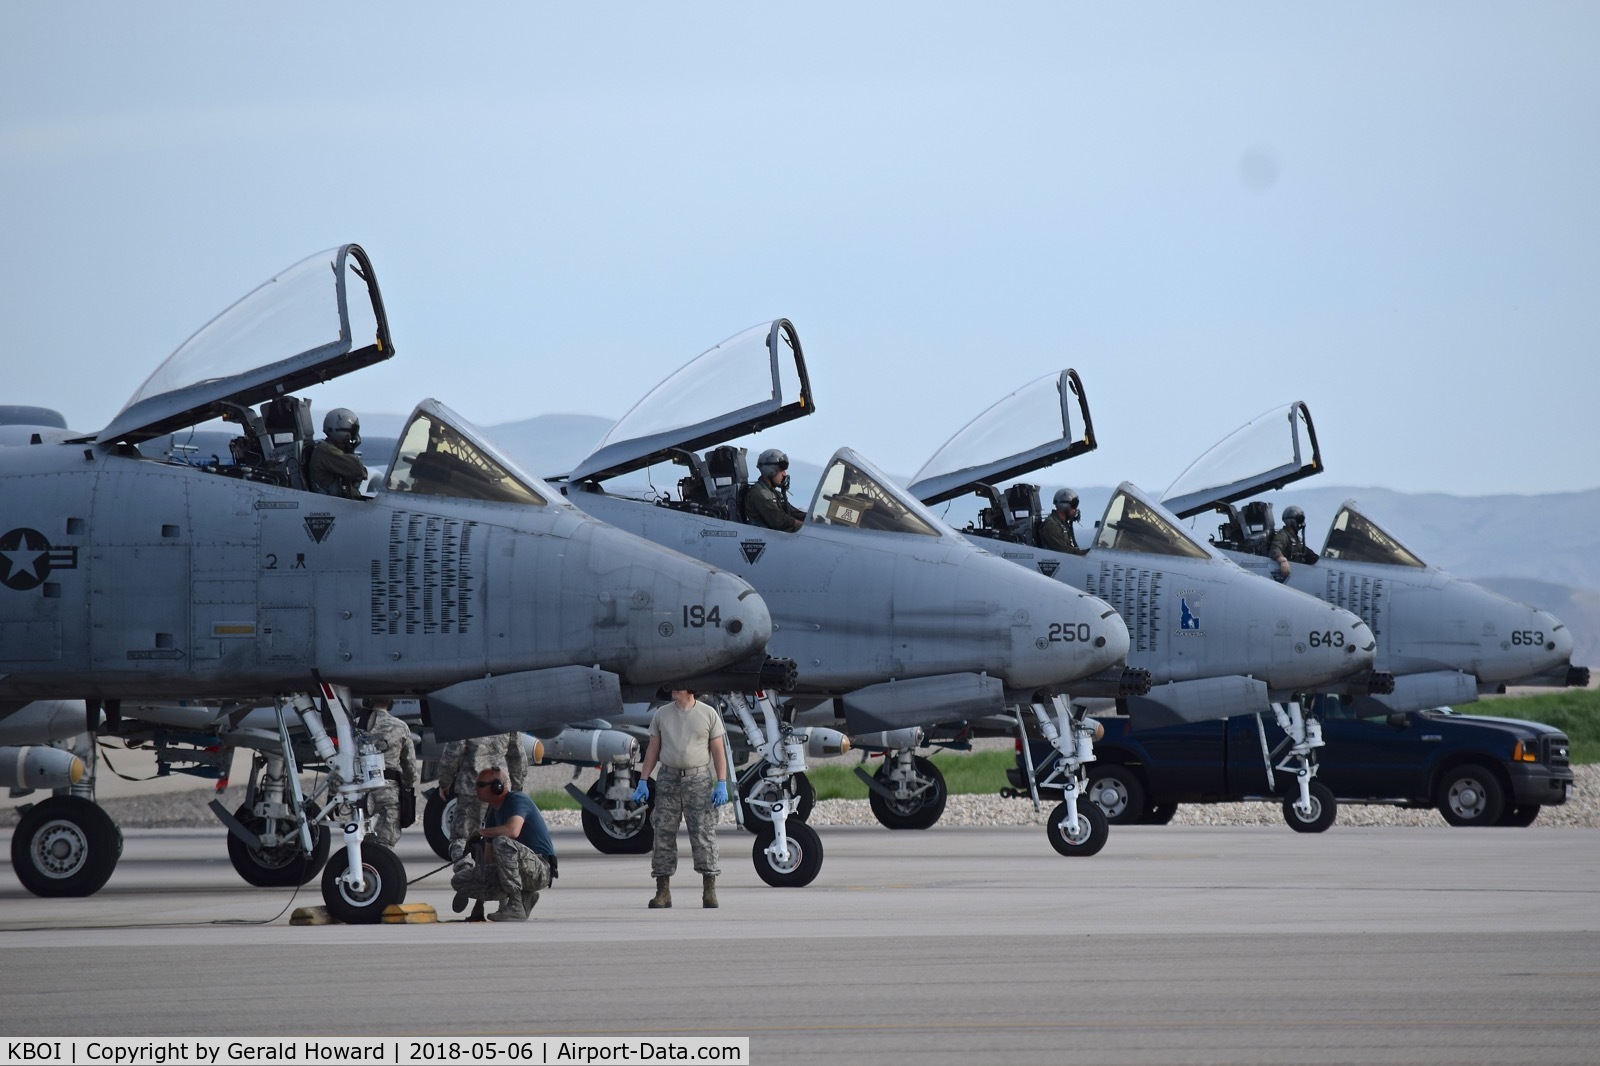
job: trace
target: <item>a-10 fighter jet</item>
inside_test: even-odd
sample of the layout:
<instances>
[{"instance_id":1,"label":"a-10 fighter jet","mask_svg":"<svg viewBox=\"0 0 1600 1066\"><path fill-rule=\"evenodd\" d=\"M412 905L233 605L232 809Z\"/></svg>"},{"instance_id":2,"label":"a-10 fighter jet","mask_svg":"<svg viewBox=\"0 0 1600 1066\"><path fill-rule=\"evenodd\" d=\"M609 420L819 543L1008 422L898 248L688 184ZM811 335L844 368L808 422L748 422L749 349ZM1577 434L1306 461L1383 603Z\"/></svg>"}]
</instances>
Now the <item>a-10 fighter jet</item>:
<instances>
[{"instance_id":1,"label":"a-10 fighter jet","mask_svg":"<svg viewBox=\"0 0 1600 1066\"><path fill-rule=\"evenodd\" d=\"M258 747L246 808L230 827L269 866L296 849L309 855L319 827L338 827L348 847L328 864L321 887L330 911L349 921L372 921L405 895L405 872L393 853L365 838L364 796L382 784L383 756L352 724L343 694L421 697L441 740L599 717L669 684L761 667L772 621L760 596L742 578L618 531L576 509L546 483L524 472L440 403L425 400L410 417L384 478L365 499L319 494L308 486L314 415L295 391L389 358L394 350L372 265L361 247L346 245L309 258L272 279L204 327L161 364L106 428L92 435L45 429L0 452L0 715L40 700L87 700L88 729L140 702L206 701L219 742ZM42 895L84 895L105 883L120 851L120 836L103 812L82 796L60 795L29 809L14 835L13 858L25 886ZM219 418L240 428L225 457L143 455L140 444ZM331 766L337 781L319 798L299 795L297 743ZM276 703L274 728L246 727L249 707Z\"/></svg>"},{"instance_id":2,"label":"a-10 fighter jet","mask_svg":"<svg viewBox=\"0 0 1600 1066\"><path fill-rule=\"evenodd\" d=\"M567 496L590 515L744 577L761 592L774 616L770 653L794 661L798 674L787 711L837 708L849 732L859 736L999 713L1008 704L1061 692L1114 693L1125 685L1128 628L1106 601L1012 564L958 534L856 452L842 447L828 461L812 498L792 532L752 524L744 504L752 487L745 451L726 442L811 412L813 407L801 345L790 322L778 320L742 332L699 356L644 397L564 479ZM777 816L758 832L753 855L760 875L775 884L804 884L816 873L808 856L822 845L813 830L786 817L795 807L789 784L804 752L779 743L783 735L804 732L772 720L772 726L747 728L778 785ZM675 493L625 493L612 484L653 464L671 462L684 468Z\"/></svg>"},{"instance_id":3,"label":"a-10 fighter jet","mask_svg":"<svg viewBox=\"0 0 1600 1066\"><path fill-rule=\"evenodd\" d=\"M1354 613L1280 586L1260 582L1180 528L1178 520L1149 495L1126 481L1116 489L1092 538L1078 552L1051 550L1040 543L1042 516L1038 486L1016 483L1002 489L1000 483L1089 451L1097 445L1084 386L1073 369L1041 377L992 405L950 438L913 477L908 489L929 506L975 494L983 504L977 520L962 531L1011 561L1112 602L1130 627L1129 665L1150 672L1150 691L1123 697L1136 727L1265 712L1314 692L1366 692L1387 687L1390 679L1374 673L1374 635ZM1071 799L1086 788L1095 726L1080 706L1059 708L1054 721L1036 706L1037 725L1058 750L1044 783ZM1092 854L1094 849L1064 849L1053 832L1050 838L1064 854ZM984 723L966 723L967 733L983 729ZM1299 709L1293 705L1282 712L1294 719ZM1089 817L1104 820L1097 805Z\"/></svg>"},{"instance_id":4,"label":"a-10 fighter jet","mask_svg":"<svg viewBox=\"0 0 1600 1066\"><path fill-rule=\"evenodd\" d=\"M1573 637L1565 625L1547 611L1511 600L1429 564L1379 524L1354 500L1346 500L1332 517L1320 553L1301 546L1291 551L1286 578L1278 561L1268 556L1277 526L1270 501L1240 501L1320 473L1324 468L1309 407L1299 400L1261 415L1224 438L1186 468L1164 495L1164 503L1180 517L1192 519L1212 511L1222 518L1210 544L1245 569L1361 615L1377 639L1377 668L1395 675L1393 691L1370 696L1391 711L1401 712L1474 702L1481 693L1503 692L1507 686L1587 686L1590 669L1572 665ZM1466 791L1472 803L1494 804L1497 790L1490 781ZM1495 824L1497 809L1462 811L1481 824Z\"/></svg>"}]
</instances>

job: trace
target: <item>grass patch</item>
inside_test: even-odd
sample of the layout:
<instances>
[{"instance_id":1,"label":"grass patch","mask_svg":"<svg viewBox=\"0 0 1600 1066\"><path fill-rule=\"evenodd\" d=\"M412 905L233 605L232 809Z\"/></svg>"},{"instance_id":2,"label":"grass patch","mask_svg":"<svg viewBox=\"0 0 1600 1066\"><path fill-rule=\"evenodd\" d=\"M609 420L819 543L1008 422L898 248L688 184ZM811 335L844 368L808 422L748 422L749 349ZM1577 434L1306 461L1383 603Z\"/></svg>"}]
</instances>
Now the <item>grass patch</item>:
<instances>
[{"instance_id":1,"label":"grass patch","mask_svg":"<svg viewBox=\"0 0 1600 1066\"><path fill-rule=\"evenodd\" d=\"M1014 754L1008 751L988 751L972 753L945 752L934 753L932 760L944 776L949 794L994 794L1007 785L1005 770L1015 765ZM808 768L807 775L816 791L818 799L866 799L869 792L854 772L856 766L862 766L870 775L881 765L882 759L872 759L863 764L852 761Z\"/></svg>"},{"instance_id":2,"label":"grass patch","mask_svg":"<svg viewBox=\"0 0 1600 1066\"><path fill-rule=\"evenodd\" d=\"M1487 699L1457 708L1461 713L1525 719L1546 724L1565 732L1571 742L1571 763L1576 764L1600 763L1600 689L1568 689L1538 695Z\"/></svg>"},{"instance_id":3,"label":"grass patch","mask_svg":"<svg viewBox=\"0 0 1600 1066\"><path fill-rule=\"evenodd\" d=\"M570 795L563 790L541 790L531 794L536 806L542 811L563 810L580 810L580 805Z\"/></svg>"}]
</instances>

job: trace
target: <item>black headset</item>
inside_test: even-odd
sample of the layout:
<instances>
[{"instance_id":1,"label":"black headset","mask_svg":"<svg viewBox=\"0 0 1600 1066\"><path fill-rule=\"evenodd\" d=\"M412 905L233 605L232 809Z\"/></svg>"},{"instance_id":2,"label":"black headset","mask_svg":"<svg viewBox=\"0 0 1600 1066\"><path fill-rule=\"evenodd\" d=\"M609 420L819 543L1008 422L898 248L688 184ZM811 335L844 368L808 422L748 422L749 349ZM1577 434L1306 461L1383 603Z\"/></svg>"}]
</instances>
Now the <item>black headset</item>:
<instances>
[{"instance_id":1,"label":"black headset","mask_svg":"<svg viewBox=\"0 0 1600 1066\"><path fill-rule=\"evenodd\" d=\"M494 795L502 795L506 790L506 784L503 779L497 777L487 784L487 788L490 793Z\"/></svg>"}]
</instances>

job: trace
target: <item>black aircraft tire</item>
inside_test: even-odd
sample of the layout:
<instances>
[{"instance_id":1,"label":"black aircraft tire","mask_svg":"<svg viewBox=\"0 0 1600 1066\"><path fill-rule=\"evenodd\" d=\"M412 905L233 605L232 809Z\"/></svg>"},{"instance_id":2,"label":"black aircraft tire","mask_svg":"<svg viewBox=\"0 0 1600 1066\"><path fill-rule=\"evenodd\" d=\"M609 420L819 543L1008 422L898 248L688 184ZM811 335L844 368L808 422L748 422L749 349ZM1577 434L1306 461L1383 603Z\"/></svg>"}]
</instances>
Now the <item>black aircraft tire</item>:
<instances>
[{"instance_id":1,"label":"black aircraft tire","mask_svg":"<svg viewBox=\"0 0 1600 1066\"><path fill-rule=\"evenodd\" d=\"M86 897L94 894L108 882L121 856L123 841L119 828L106 812L86 798L71 796L52 796L31 807L20 819L12 835L11 857L15 874L25 889L44 898Z\"/></svg>"},{"instance_id":2,"label":"black aircraft tire","mask_svg":"<svg viewBox=\"0 0 1600 1066\"><path fill-rule=\"evenodd\" d=\"M791 790L795 796L796 809L789 813L787 820L805 822L814 808L816 797L816 790L804 772L791 775ZM759 812L748 803L752 792L760 788L765 796L766 790L761 788L766 779L759 771L751 779L750 784L740 791L740 801L743 806L744 829L753 833L759 832L761 827L772 825L770 816L764 809Z\"/></svg>"},{"instance_id":3,"label":"black aircraft tire","mask_svg":"<svg viewBox=\"0 0 1600 1066\"><path fill-rule=\"evenodd\" d=\"M336 919L347 924L375 924L381 921L384 910L391 905L403 903L407 893L405 871L402 861L389 849L370 840L362 843L361 854L367 891L359 896L353 895L340 879L348 864L347 849L341 849L325 867L322 878L322 895L329 913Z\"/></svg>"},{"instance_id":4,"label":"black aircraft tire","mask_svg":"<svg viewBox=\"0 0 1600 1066\"><path fill-rule=\"evenodd\" d=\"M1081 802L1078 807L1079 835L1070 839L1060 825L1067 815L1067 803L1063 801L1054 808L1046 825L1047 835L1052 846L1059 854L1069 857L1086 857L1095 855L1104 847L1109 835L1109 824L1103 811L1094 802Z\"/></svg>"},{"instance_id":5,"label":"black aircraft tire","mask_svg":"<svg viewBox=\"0 0 1600 1066\"><path fill-rule=\"evenodd\" d=\"M894 830L920 830L930 828L941 819L948 798L947 787L941 771L927 758L915 756L914 764L917 774L934 782L930 788L910 804L902 804L883 796L875 790L869 790L869 805L876 819L887 828ZM874 776L879 782L888 787L888 759Z\"/></svg>"},{"instance_id":6,"label":"black aircraft tire","mask_svg":"<svg viewBox=\"0 0 1600 1066\"><path fill-rule=\"evenodd\" d=\"M1436 795L1436 804L1441 814L1450 825L1459 827L1478 826L1494 826L1499 822L1504 808L1504 792L1498 780L1490 770L1476 763L1458 767L1444 775L1440 782Z\"/></svg>"},{"instance_id":7,"label":"black aircraft tire","mask_svg":"<svg viewBox=\"0 0 1600 1066\"><path fill-rule=\"evenodd\" d=\"M1092 767L1088 775L1087 794L1106 816L1109 825L1127 825L1138 824L1145 818L1148 807L1143 785L1134 771L1122 766L1110 764Z\"/></svg>"},{"instance_id":8,"label":"black aircraft tire","mask_svg":"<svg viewBox=\"0 0 1600 1066\"><path fill-rule=\"evenodd\" d=\"M436 791L427 798L421 818L424 835L431 849L441 860L450 861L449 846L455 799L443 800Z\"/></svg>"},{"instance_id":9,"label":"black aircraft tire","mask_svg":"<svg viewBox=\"0 0 1600 1066\"><path fill-rule=\"evenodd\" d=\"M1140 824L1151 825L1166 825L1170 823L1175 815L1179 804L1172 803L1170 804L1150 804L1145 815L1141 820Z\"/></svg>"},{"instance_id":10,"label":"black aircraft tire","mask_svg":"<svg viewBox=\"0 0 1600 1066\"><path fill-rule=\"evenodd\" d=\"M1506 805L1498 823L1500 827L1526 827L1532 824L1537 818L1542 808L1539 804Z\"/></svg>"},{"instance_id":11,"label":"black aircraft tire","mask_svg":"<svg viewBox=\"0 0 1600 1066\"><path fill-rule=\"evenodd\" d=\"M313 850L310 856L301 851L298 841L282 845L265 851L254 849L231 832L227 833L227 850L231 864L245 882L256 887L293 887L309 883L322 869L326 862L330 846L330 834L326 825L312 825ZM246 806L242 805L234 811L234 817L247 828L258 832L264 822L252 814Z\"/></svg>"},{"instance_id":12,"label":"black aircraft tire","mask_svg":"<svg viewBox=\"0 0 1600 1066\"><path fill-rule=\"evenodd\" d=\"M593 847L602 854L644 854L653 851L653 833L652 818L656 795L653 786L644 816L636 825L623 827L608 819L602 819L585 808L581 810L580 820L584 834ZM597 780L588 791L588 798L600 804L605 804L602 782Z\"/></svg>"},{"instance_id":13,"label":"black aircraft tire","mask_svg":"<svg viewBox=\"0 0 1600 1066\"><path fill-rule=\"evenodd\" d=\"M809 825L786 820L785 831L790 847L791 861L779 868L765 850L775 839L775 831L769 822L756 833L752 851L752 859L759 877L767 884L774 887L803 887L811 883L819 873L823 862L823 848L820 836Z\"/></svg>"},{"instance_id":14,"label":"black aircraft tire","mask_svg":"<svg viewBox=\"0 0 1600 1066\"><path fill-rule=\"evenodd\" d=\"M1334 824L1337 814L1337 802L1331 790L1319 781L1312 780L1309 787L1311 810L1309 818L1301 813L1295 806L1299 794L1297 785L1287 789L1282 809L1286 824L1297 832L1306 833L1316 833L1324 831Z\"/></svg>"}]
</instances>

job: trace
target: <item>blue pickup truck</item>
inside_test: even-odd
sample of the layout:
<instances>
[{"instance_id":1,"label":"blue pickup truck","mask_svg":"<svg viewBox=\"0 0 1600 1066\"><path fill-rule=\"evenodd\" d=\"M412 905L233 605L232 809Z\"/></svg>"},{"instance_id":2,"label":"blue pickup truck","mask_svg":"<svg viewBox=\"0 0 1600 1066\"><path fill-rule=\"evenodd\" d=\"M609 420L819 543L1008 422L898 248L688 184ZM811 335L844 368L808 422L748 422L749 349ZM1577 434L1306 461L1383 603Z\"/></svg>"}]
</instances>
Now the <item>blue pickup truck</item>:
<instances>
[{"instance_id":1,"label":"blue pickup truck","mask_svg":"<svg viewBox=\"0 0 1600 1066\"><path fill-rule=\"evenodd\" d=\"M1291 806L1299 791L1293 776L1274 771L1269 782L1266 757L1285 737L1272 719L1252 716L1132 731L1127 717L1098 717L1106 732L1095 744L1096 761L1089 765L1088 793L1113 825L1165 823L1180 804L1265 800L1282 802L1287 823L1298 831L1319 832L1333 823L1338 803L1383 804L1411 808L1435 808L1454 826L1527 826L1543 807L1565 803L1573 783L1567 736L1554 728L1531 721L1455 713L1447 708L1414 712L1392 712L1368 697L1348 703L1330 702L1323 712L1324 747L1319 750L1319 770L1312 782L1313 813L1309 817ZM1012 775L1012 784L1021 791L1026 785L1020 766ZM1049 750L1035 743L1034 754L1048 758Z\"/></svg>"}]
</instances>

